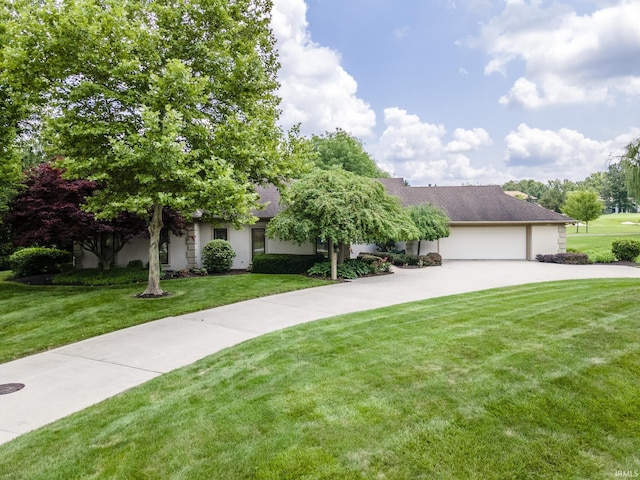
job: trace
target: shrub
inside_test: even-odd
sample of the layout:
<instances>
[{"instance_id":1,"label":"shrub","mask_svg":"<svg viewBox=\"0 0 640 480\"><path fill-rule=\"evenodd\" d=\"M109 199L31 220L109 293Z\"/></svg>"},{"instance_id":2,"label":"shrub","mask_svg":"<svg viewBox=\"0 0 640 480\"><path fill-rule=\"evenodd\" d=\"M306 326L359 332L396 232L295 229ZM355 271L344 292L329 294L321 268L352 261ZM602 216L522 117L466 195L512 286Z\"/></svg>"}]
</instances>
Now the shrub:
<instances>
[{"instance_id":1,"label":"shrub","mask_svg":"<svg viewBox=\"0 0 640 480\"><path fill-rule=\"evenodd\" d=\"M276 254L261 254L255 256L252 263L251 270L253 273L276 274L301 274L306 272L317 262L321 262L324 258L322 254L312 255Z\"/></svg>"},{"instance_id":2,"label":"shrub","mask_svg":"<svg viewBox=\"0 0 640 480\"><path fill-rule=\"evenodd\" d=\"M616 257L612 252L592 251L586 251L585 254L587 254L590 263L611 263L616 261Z\"/></svg>"},{"instance_id":3,"label":"shrub","mask_svg":"<svg viewBox=\"0 0 640 480\"><path fill-rule=\"evenodd\" d=\"M369 272L371 274L377 274L384 273L390 271L391 264L386 257L382 257L375 254L362 253L358 255L358 260L368 266Z\"/></svg>"},{"instance_id":4,"label":"shrub","mask_svg":"<svg viewBox=\"0 0 640 480\"><path fill-rule=\"evenodd\" d=\"M363 261L356 259L346 259L343 263L338 265L337 274L339 278L348 279L356 279L361 276L367 275L371 272L368 264ZM307 272L308 274L314 276L319 276L325 278L329 278L331 275L331 262L322 262L314 264Z\"/></svg>"},{"instance_id":5,"label":"shrub","mask_svg":"<svg viewBox=\"0 0 640 480\"><path fill-rule=\"evenodd\" d=\"M128 262L127 267L127 268L134 269L142 269L144 268L144 264L142 260L136 259L138 260L132 260Z\"/></svg>"},{"instance_id":6,"label":"shrub","mask_svg":"<svg viewBox=\"0 0 640 480\"><path fill-rule=\"evenodd\" d=\"M612 242L612 252L615 257L620 261L625 261L634 262L640 254L640 241L629 239L617 239Z\"/></svg>"},{"instance_id":7,"label":"shrub","mask_svg":"<svg viewBox=\"0 0 640 480\"><path fill-rule=\"evenodd\" d=\"M548 263L567 264L580 265L584 265L589 264L589 258L587 254L583 253L579 253L567 252L569 253L547 254L540 254L536 255L536 260L540 262Z\"/></svg>"},{"instance_id":8,"label":"shrub","mask_svg":"<svg viewBox=\"0 0 640 480\"><path fill-rule=\"evenodd\" d=\"M431 252L427 254L427 257L431 259L432 265L437 266L441 266L442 264L442 258L440 254L436 252Z\"/></svg>"},{"instance_id":9,"label":"shrub","mask_svg":"<svg viewBox=\"0 0 640 480\"><path fill-rule=\"evenodd\" d=\"M202 254L202 262L207 271L217 273L221 273L228 272L231 268L236 254L228 241L220 239L210 241L203 249Z\"/></svg>"},{"instance_id":10,"label":"shrub","mask_svg":"<svg viewBox=\"0 0 640 480\"><path fill-rule=\"evenodd\" d=\"M102 286L141 283L148 282L148 269L113 267L109 270L95 269L76 269L55 275L52 280L53 284L64 285ZM166 273L161 270L161 278L165 277Z\"/></svg>"},{"instance_id":11,"label":"shrub","mask_svg":"<svg viewBox=\"0 0 640 480\"><path fill-rule=\"evenodd\" d=\"M19 250L12 254L9 258L10 267L13 272L15 277L22 277L27 276L61 272L64 264L71 261L71 255L69 252L57 249L37 247L32 247Z\"/></svg>"}]
</instances>

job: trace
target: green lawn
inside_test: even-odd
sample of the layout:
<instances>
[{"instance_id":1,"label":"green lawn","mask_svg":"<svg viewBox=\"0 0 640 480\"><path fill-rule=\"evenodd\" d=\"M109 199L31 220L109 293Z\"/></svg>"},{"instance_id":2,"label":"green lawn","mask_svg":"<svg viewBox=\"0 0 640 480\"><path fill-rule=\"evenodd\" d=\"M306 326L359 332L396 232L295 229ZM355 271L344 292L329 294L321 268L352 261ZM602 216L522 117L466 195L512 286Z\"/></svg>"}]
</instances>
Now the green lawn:
<instances>
[{"instance_id":1,"label":"green lawn","mask_svg":"<svg viewBox=\"0 0 640 480\"><path fill-rule=\"evenodd\" d=\"M104 287L35 286L6 281L10 272L1 272L0 277L0 336L2 348L0 348L0 363L105 333L165 317L178 315L258 297L326 284L327 282L298 275L272 275L250 274L179 279L162 282L163 288L172 294L168 297L157 299L141 299L134 297L144 289L139 285Z\"/></svg>"},{"instance_id":2,"label":"green lawn","mask_svg":"<svg viewBox=\"0 0 640 480\"><path fill-rule=\"evenodd\" d=\"M534 284L429 300L314 322L257 338L152 381L0 447L0 478L25 479L342 479L612 479L620 471L640 471L640 323L639 280L615 279Z\"/></svg>"},{"instance_id":3,"label":"green lawn","mask_svg":"<svg viewBox=\"0 0 640 480\"><path fill-rule=\"evenodd\" d=\"M619 238L630 238L640 241L640 214L631 214L615 214L603 215L589 224L589 233L587 234L584 226L579 226L579 233L576 233L576 226L567 226L567 248L573 248L580 251L603 252L610 252L612 241ZM625 222L631 222L639 224L625 224Z\"/></svg>"}]
</instances>

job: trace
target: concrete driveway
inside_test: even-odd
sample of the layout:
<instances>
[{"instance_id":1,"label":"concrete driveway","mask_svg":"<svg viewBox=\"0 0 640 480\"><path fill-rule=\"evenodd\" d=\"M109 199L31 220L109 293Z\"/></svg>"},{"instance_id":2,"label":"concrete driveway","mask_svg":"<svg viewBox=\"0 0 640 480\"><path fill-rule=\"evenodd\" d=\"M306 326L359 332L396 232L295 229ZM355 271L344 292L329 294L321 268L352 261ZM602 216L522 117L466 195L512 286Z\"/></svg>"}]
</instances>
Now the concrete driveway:
<instances>
[{"instance_id":1,"label":"concrete driveway","mask_svg":"<svg viewBox=\"0 0 640 480\"><path fill-rule=\"evenodd\" d=\"M145 382L164 373L192 363L208 355L266 333L306 322L337 315L419 300L498 287L547 281L592 278L640 278L640 268L606 265L572 266L520 261L447 261L443 266L420 269L396 269L394 274L370 278L271 296L180 316L168 318L129 328L0 365L0 384L21 383L26 387L14 393L0 395L0 444Z\"/></svg>"}]
</instances>

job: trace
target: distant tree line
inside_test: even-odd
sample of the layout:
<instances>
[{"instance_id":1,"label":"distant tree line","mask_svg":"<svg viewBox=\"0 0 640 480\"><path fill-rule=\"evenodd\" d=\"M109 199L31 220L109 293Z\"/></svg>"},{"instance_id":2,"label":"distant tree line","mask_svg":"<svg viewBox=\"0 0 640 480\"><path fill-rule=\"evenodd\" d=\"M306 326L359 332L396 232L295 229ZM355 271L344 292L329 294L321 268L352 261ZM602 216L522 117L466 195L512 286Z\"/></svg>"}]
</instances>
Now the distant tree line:
<instances>
[{"instance_id":1,"label":"distant tree line","mask_svg":"<svg viewBox=\"0 0 640 480\"><path fill-rule=\"evenodd\" d=\"M570 192L587 191L596 193L602 202L606 213L622 213L637 210L637 202L635 196L628 190L630 168L625 168L625 161L618 162L611 163L606 171L594 172L582 181L574 182L566 179L562 180L558 179L549 180L545 183L531 179L505 182L502 186L505 191L518 191L523 193L526 200L540 205L556 212L562 212Z\"/></svg>"}]
</instances>

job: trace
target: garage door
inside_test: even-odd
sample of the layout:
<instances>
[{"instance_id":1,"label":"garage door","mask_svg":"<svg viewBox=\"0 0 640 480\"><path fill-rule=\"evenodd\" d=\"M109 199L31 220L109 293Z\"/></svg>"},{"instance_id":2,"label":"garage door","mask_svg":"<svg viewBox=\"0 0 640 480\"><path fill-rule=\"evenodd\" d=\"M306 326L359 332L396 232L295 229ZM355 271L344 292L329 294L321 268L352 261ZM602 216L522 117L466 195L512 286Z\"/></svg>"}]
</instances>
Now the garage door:
<instances>
[{"instance_id":1,"label":"garage door","mask_svg":"<svg viewBox=\"0 0 640 480\"><path fill-rule=\"evenodd\" d=\"M452 227L450 236L439 240L439 251L444 259L516 259L521 260L526 259L526 227L516 226L512 227Z\"/></svg>"}]
</instances>

